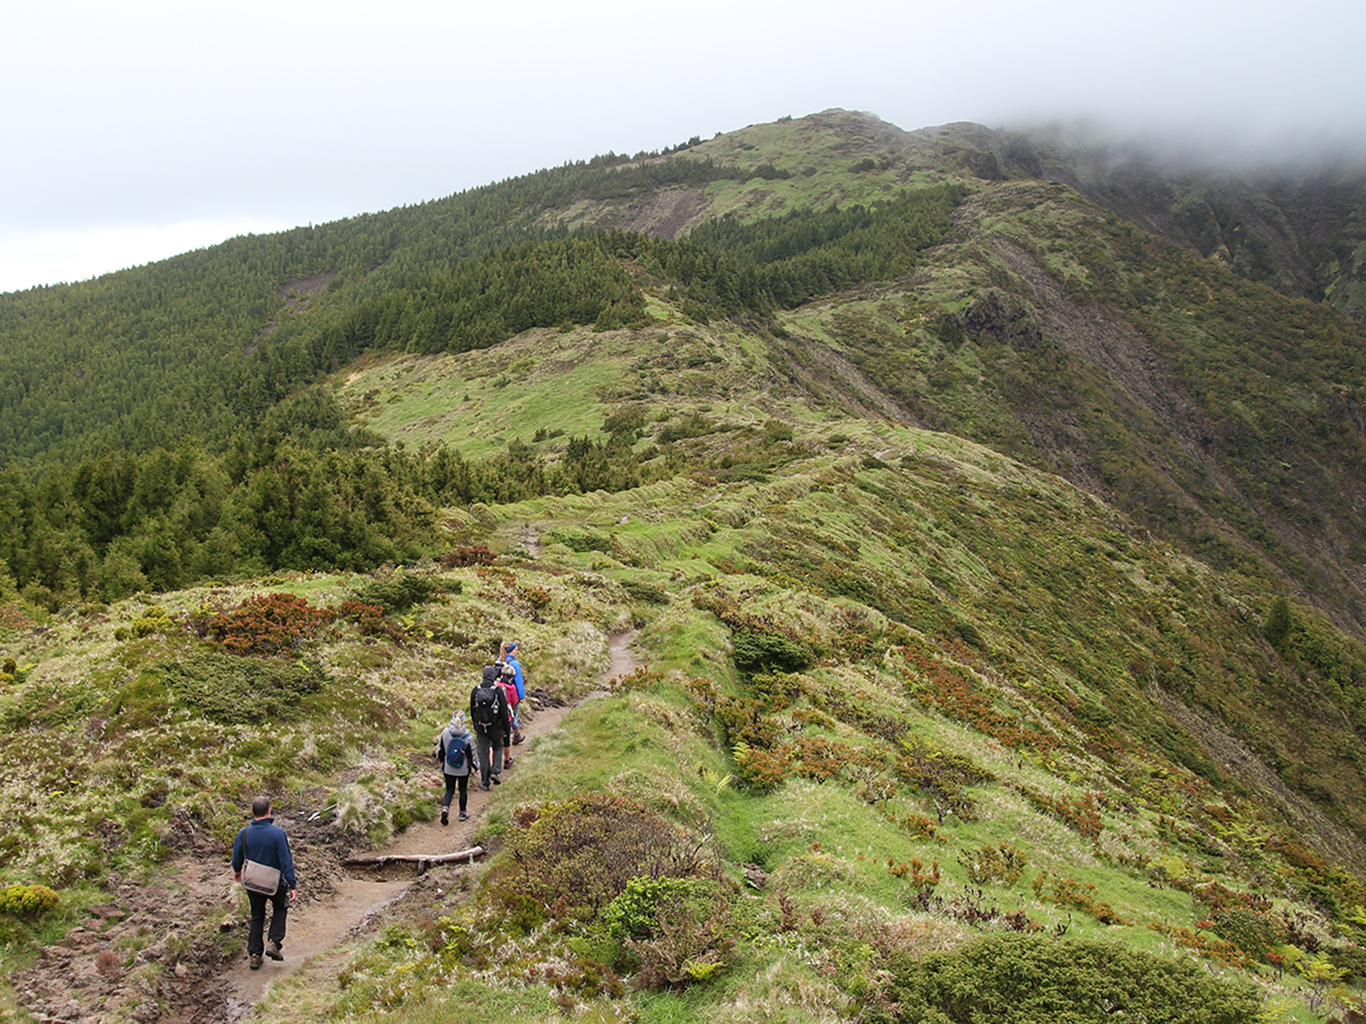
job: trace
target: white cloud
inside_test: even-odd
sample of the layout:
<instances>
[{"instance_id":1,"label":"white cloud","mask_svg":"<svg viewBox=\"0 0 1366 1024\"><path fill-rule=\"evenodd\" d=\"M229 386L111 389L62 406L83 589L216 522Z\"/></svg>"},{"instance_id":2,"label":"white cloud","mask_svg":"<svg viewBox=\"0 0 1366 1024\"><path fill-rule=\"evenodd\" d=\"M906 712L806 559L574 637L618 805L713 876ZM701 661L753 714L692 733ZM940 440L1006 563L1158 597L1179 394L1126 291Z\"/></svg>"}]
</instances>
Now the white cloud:
<instances>
[{"instance_id":1,"label":"white cloud","mask_svg":"<svg viewBox=\"0 0 1366 1024\"><path fill-rule=\"evenodd\" d=\"M254 225L318 223L409 204L610 150L631 152L835 106L870 111L908 130L961 119L1006 126L1084 119L1133 131L1203 140L1222 151L1294 152L1321 142L1366 139L1366 83L1356 51L1366 31L1366 5L1357 0L1162 0L1110 5L1084 0L977 0L966 7L935 0L849 0L837 6L810 0L700 0L685 8L604 0L575 5L556 0L397 0L381 5L353 0L243 0L231 5L188 5L168 0L46 0L7 12L0 92L6 99L6 160L0 163L0 288L87 277L219 240ZM176 234L193 222L211 231ZM120 230L137 248L117 248ZM163 226L114 229L111 223Z\"/></svg>"}]
</instances>

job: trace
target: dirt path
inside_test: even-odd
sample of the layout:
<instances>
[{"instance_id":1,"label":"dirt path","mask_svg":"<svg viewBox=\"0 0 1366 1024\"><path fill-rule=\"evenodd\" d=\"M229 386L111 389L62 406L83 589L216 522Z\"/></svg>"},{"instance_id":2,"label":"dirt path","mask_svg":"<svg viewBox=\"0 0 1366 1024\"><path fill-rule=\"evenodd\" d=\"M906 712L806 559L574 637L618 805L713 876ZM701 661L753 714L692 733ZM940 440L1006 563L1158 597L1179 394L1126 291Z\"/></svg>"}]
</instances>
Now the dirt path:
<instances>
[{"instance_id":1,"label":"dirt path","mask_svg":"<svg viewBox=\"0 0 1366 1024\"><path fill-rule=\"evenodd\" d=\"M610 665L604 677L605 682L629 674L639 667L639 663L633 651L633 644L639 631L632 631L612 636L609 641Z\"/></svg>"},{"instance_id":2,"label":"dirt path","mask_svg":"<svg viewBox=\"0 0 1366 1024\"><path fill-rule=\"evenodd\" d=\"M461 899L469 866L443 865L420 875L412 864L348 868L341 863L351 850L344 838L316 812L304 809L279 818L291 840L300 884L300 898L289 914L283 962L266 961L259 971L250 971L245 954L245 901L234 883L224 850L186 819L170 838L179 851L152 882L107 878L109 902L86 909L87 917L55 944L42 948L35 963L10 977L18 1003L34 1020L92 1024L115 1018L149 1024L231 1024L244 1018L277 980L297 976L312 989L330 990L347 955L346 941L371 935L405 895L435 904ZM372 855L438 855L467 849L492 794L473 788L469 795L467 823L416 822ZM527 742L513 749L517 764L503 776L515 793L517 775L536 771L538 738L555 731L572 708L541 704L522 720ZM638 665L631 649L634 632L609 638L609 665L600 682L631 673ZM225 956L217 943L203 936L202 925L216 918L231 952ZM440 775L431 770L432 802L440 800Z\"/></svg>"},{"instance_id":3,"label":"dirt path","mask_svg":"<svg viewBox=\"0 0 1366 1024\"><path fill-rule=\"evenodd\" d=\"M283 962L266 961L259 971L251 971L244 956L225 976L224 1011L219 1020L239 1021L274 980L289 976L313 958L376 925L386 909L404 897L418 877L413 867L400 863L384 869L360 868L342 875L334 890L323 900L303 905L289 913ZM468 804L469 820L460 823L452 812L450 826L440 826L439 819L414 823L382 848L362 855L369 856L439 855L471 848L476 827L493 792L483 792L471 785ZM514 748L515 766L503 774L508 783L514 783L517 773L536 770L536 739L557 729L572 707L562 706L539 709L522 724L526 742ZM609 637L610 666L602 678L603 682L632 672L638 664L631 647L636 634L632 632ZM301 890L308 880L300 875ZM590 697L606 692L596 691Z\"/></svg>"}]
</instances>

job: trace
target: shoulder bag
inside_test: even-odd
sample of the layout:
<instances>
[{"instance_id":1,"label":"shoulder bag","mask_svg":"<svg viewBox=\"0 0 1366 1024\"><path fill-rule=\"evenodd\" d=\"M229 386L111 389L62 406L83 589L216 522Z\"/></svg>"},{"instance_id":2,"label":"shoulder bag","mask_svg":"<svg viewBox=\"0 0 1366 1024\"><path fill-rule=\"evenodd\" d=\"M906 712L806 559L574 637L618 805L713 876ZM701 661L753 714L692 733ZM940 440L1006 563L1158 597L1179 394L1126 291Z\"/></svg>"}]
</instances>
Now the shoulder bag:
<instances>
[{"instance_id":1,"label":"shoulder bag","mask_svg":"<svg viewBox=\"0 0 1366 1024\"><path fill-rule=\"evenodd\" d=\"M244 862L241 874L241 881L244 887L251 891L269 895L273 895L279 890L281 874L280 869L248 859Z\"/></svg>"}]
</instances>

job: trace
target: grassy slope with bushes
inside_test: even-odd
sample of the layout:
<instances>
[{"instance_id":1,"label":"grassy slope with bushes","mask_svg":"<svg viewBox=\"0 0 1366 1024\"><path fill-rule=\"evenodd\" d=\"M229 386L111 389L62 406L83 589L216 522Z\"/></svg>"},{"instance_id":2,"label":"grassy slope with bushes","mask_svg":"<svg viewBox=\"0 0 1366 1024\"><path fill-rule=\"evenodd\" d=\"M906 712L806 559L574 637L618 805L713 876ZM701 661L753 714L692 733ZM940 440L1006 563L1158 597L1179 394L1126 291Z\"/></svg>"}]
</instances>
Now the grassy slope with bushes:
<instances>
[{"instance_id":1,"label":"grassy slope with bushes","mask_svg":"<svg viewBox=\"0 0 1366 1024\"><path fill-rule=\"evenodd\" d=\"M183 584L206 574L321 565L351 569L409 555L424 526L412 494L375 497L374 488L409 484L388 465L355 469L353 485L384 524L369 535L332 517L332 507L354 499L332 491L326 471L300 499L301 482L257 477L279 436L314 453L371 446L376 435L349 429L321 392L300 389L382 352L433 353L499 345L529 327L599 329L730 320L760 348L760 373L816 380L834 406L961 434L1074 480L1214 565L1277 577L1360 635L1365 541L1357 516L1365 445L1356 409L1362 329L1327 306L1288 298L1090 206L1068 187L1025 178L1045 168L1018 139L966 124L908 134L868 116L835 111L745 130L630 160L613 155L527 176L418 207L223 246L85 285L4 296L0 304L0 355L13 370L15 424L0 460L9 473L0 507L13 540L4 555L19 585L47 604ZM110 465L110 449L153 461L223 459L167 486L155 478L128 508L142 472ZM315 553L260 512L268 500L289 502L292 516L319 518L327 539ZM665 227L675 240L628 234L568 235L569 228ZM851 370L828 380L831 360L848 360L874 395L850 396ZM465 411L518 423L529 410L472 405L460 395ZM560 488L527 478L497 501ZM579 373L569 401L612 386ZM415 437L434 435L447 408L422 416ZM184 364L171 355L188 345L214 365ZM225 510L225 521L185 514L191 504ZM672 373L642 381L646 393L669 390ZM373 385L362 394L378 414L382 404ZM664 216L687 194L682 221ZM515 383L520 365L493 380Z\"/></svg>"},{"instance_id":2,"label":"grassy slope with bushes","mask_svg":"<svg viewBox=\"0 0 1366 1024\"><path fill-rule=\"evenodd\" d=\"M861 116L830 114L695 142L661 163L596 160L386 216L255 240L85 286L4 298L0 321L13 365L49 318L76 333L140 339L87 406L79 373L33 388L32 428L9 455L0 506L11 524L0 578L2 812L14 827L0 844L5 970L23 972L121 877L150 878L192 844L224 849L247 795L266 788L320 817L314 840L328 850L383 837L434 810L423 756L497 638L517 633L537 684L572 702L607 665L607 635L636 627L650 666L573 712L481 822L479 838L497 851L467 895L409 908L335 973L280 985L262 1019L449 1019L555 1019L576 1006L597 1020L972 1020L1016 1006L1018 1019L1053 1019L1052 984L1078 994L1077 1019L1097 1019L1122 987L1153 1001L1128 1010L1174 1020L1310 1020L1360 1002L1366 901L1365 653L1354 611L1361 439L1353 414L1361 330L1326 308L1287 299L1129 228L1059 185L1023 181L992 133L966 126L909 135ZM214 336L225 406L202 409L178 376L145 376L180 344L200 299L142 300L142 289L185 296L226 274L236 252L256 268ZM226 949L211 916L145 960L125 942L129 983L162 993ZM621 226L653 204L737 217L676 244L623 235L567 239L565 224ZM923 200L929 227L908 241L877 220ZM982 980L981 961L1013 964L1029 993ZM115 402L124 372L145 381L132 409ZM117 311L147 303L175 322L158 326ZM242 719L246 700L280 712L264 726ZM470 338L450 337L444 319L469 317ZM983 981L964 1003L960 978Z\"/></svg>"},{"instance_id":3,"label":"grassy slope with bushes","mask_svg":"<svg viewBox=\"0 0 1366 1024\"><path fill-rule=\"evenodd\" d=\"M1252 1006L1289 1021L1353 997L1363 922L1359 822L1325 820L1266 798L1274 780L1231 774L1180 714L1204 701L1237 723L1236 688L1210 692L1219 675L1282 681L1246 699L1265 710L1281 691L1311 688L1326 714L1297 728L1301 742L1339 760L1321 771L1348 786L1361 708L1292 650L1316 629L1345 662L1363 653L1294 604L1278 652L1264 634L1271 598L1253 579L1220 575L1159 545L1071 486L948 436L837 421L839 440L754 478L727 483L680 478L613 495L567 496L448 512L449 559L377 576L301 574L81 609L5 634L16 663L3 698L4 736L6 816L37 841L7 845L0 879L55 886L63 904L35 921L9 915L11 968L23 966L26 943L77 921L107 872L153 872L189 833L228 844L243 794L273 788L287 806L320 808L336 833L377 839L434 809L427 771L412 769L498 637L518 633L536 684L569 700L585 693L606 663L606 635L636 624L649 665L576 710L536 749L535 768L498 793L477 838L498 850L467 899L411 906L332 978L284 983L263 1008L263 1019L290 1020L296 1004L343 1019L441 1020L453 1013L552 1020L567 1006L618 1020L931 1019L911 1012L980 1013L1019 996L981 988L977 1008L945 1002L952 979L983 957L1103 1001L1133 984L1167 1020L1253 1021ZM268 724L245 723L236 712L249 693L291 710ZM1030 985L1035 1017L1048 1017L1047 988ZM1183 972L1182 999L1151 983ZM463 1005L476 987L493 995L476 1012Z\"/></svg>"}]
</instances>

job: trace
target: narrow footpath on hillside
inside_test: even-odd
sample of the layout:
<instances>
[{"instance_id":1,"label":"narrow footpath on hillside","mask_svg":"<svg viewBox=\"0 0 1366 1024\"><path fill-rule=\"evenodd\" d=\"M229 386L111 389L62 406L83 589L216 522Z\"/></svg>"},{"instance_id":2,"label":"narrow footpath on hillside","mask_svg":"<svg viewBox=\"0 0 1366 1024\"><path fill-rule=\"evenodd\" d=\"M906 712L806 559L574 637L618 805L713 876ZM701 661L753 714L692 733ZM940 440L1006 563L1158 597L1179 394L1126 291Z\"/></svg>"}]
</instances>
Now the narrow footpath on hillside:
<instances>
[{"instance_id":1,"label":"narrow footpath on hillside","mask_svg":"<svg viewBox=\"0 0 1366 1024\"><path fill-rule=\"evenodd\" d=\"M226 850L185 818L166 840L176 852L153 880L108 877L109 901L86 909L86 917L56 943L44 947L33 964L11 976L18 1004L36 1020L78 1024L98 1024L112 1016L145 1024L234 1024L246 1017L277 980L298 977L311 993L332 991L354 941L375 933L398 903L407 897L435 907L461 899L476 868L466 864L443 864L424 871L413 862L386 862L382 867L349 865L354 858L435 857L469 849L491 795L471 786L468 821L441 826L438 819L413 823L379 850L359 850L317 811L297 808L279 818L294 847L300 898L289 914L283 962L266 961L260 970L250 971L245 952L246 930L240 886L233 883ZM519 776L537 771L537 740L558 728L572 707L540 704L522 719L526 742L513 748L516 763L497 792L515 796ZM630 674L638 666L632 651L635 631L609 637L610 664L599 683ZM226 958L213 941L187 939L218 913L223 942L236 947ZM435 761L413 770L427 772L434 812L443 786ZM604 695L600 688L584 699Z\"/></svg>"},{"instance_id":2,"label":"narrow footpath on hillside","mask_svg":"<svg viewBox=\"0 0 1366 1024\"><path fill-rule=\"evenodd\" d=\"M351 938L362 936L377 927L386 910L405 897L421 876L413 862L395 862L381 868L365 867L349 868L326 898L290 911L282 962L267 961L259 971L250 971L245 955L224 977L223 1012L214 1019L231 1022L243 1018L274 981L286 977ZM436 856L474 848L473 837L492 792L484 792L471 784L468 807L470 819L460 823L452 812L450 826L441 826L438 819L414 823L379 850L354 854L354 858ZM505 784L515 785L517 774L536 771L536 739L557 729L572 706L541 708L522 725L526 741L514 749L516 766L504 774ZM634 631L609 637L610 666L601 679L602 683L633 672L638 664L631 647L636 635ZM583 699L600 696L606 691L596 690ZM205 1018L196 1017L197 1024L206 1024ZM300 877L301 890L308 880Z\"/></svg>"}]
</instances>

